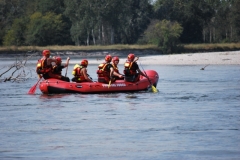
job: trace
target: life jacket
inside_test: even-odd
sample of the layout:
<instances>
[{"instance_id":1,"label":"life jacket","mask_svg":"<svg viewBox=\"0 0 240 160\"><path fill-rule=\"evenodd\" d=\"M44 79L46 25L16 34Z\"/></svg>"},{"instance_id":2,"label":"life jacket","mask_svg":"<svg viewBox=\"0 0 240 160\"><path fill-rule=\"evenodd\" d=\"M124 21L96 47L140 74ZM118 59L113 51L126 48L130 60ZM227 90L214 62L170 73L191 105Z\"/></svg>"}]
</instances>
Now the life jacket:
<instances>
[{"instance_id":1,"label":"life jacket","mask_svg":"<svg viewBox=\"0 0 240 160\"><path fill-rule=\"evenodd\" d=\"M47 59L48 58L44 57L40 59L39 59L36 66L36 71L39 76L42 74L45 74L51 71L52 69L52 65L47 65Z\"/></svg>"},{"instance_id":2,"label":"life jacket","mask_svg":"<svg viewBox=\"0 0 240 160\"><path fill-rule=\"evenodd\" d=\"M86 80L85 78L84 75L81 74L81 69L84 68L84 67L77 64L73 67L75 68L73 69L72 73L74 76L77 82L87 81Z\"/></svg>"},{"instance_id":3,"label":"life jacket","mask_svg":"<svg viewBox=\"0 0 240 160\"><path fill-rule=\"evenodd\" d=\"M136 62L132 62L127 61L126 63L125 61L124 68L125 66L123 73L124 71L124 74L128 76L132 76L136 74L137 74L137 73L136 69L131 65L134 65L132 64Z\"/></svg>"},{"instance_id":4,"label":"life jacket","mask_svg":"<svg viewBox=\"0 0 240 160\"><path fill-rule=\"evenodd\" d=\"M98 66L99 69L97 71L98 77L98 81L104 83L108 83L110 80L110 71L107 67L108 64L109 66L109 63L103 63Z\"/></svg>"},{"instance_id":5,"label":"life jacket","mask_svg":"<svg viewBox=\"0 0 240 160\"><path fill-rule=\"evenodd\" d=\"M103 63L98 66L99 69L97 71L98 77L108 77L108 79L110 75L110 71L108 71L106 67L108 64L109 63Z\"/></svg>"}]
</instances>

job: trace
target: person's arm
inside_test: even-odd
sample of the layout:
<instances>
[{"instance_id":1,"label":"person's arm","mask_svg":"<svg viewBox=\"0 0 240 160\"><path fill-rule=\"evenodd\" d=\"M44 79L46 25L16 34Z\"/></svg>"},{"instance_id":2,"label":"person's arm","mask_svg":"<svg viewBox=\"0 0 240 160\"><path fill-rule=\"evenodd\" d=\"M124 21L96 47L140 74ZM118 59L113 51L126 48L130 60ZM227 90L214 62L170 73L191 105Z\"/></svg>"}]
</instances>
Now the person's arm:
<instances>
[{"instance_id":1,"label":"person's arm","mask_svg":"<svg viewBox=\"0 0 240 160\"><path fill-rule=\"evenodd\" d=\"M113 67L110 67L110 78L112 78L114 74L114 70Z\"/></svg>"},{"instance_id":2,"label":"person's arm","mask_svg":"<svg viewBox=\"0 0 240 160\"><path fill-rule=\"evenodd\" d=\"M114 71L113 74L113 75L118 77L121 78L124 76Z\"/></svg>"},{"instance_id":3,"label":"person's arm","mask_svg":"<svg viewBox=\"0 0 240 160\"><path fill-rule=\"evenodd\" d=\"M84 77L88 82L92 82L91 78L90 80L87 73L87 69L85 68L83 68L82 71Z\"/></svg>"},{"instance_id":4,"label":"person's arm","mask_svg":"<svg viewBox=\"0 0 240 160\"><path fill-rule=\"evenodd\" d=\"M111 78L113 78L114 73L114 69L112 65L113 64L107 64L109 65L105 67L109 68L110 72L110 76L109 74L111 80Z\"/></svg>"},{"instance_id":5,"label":"person's arm","mask_svg":"<svg viewBox=\"0 0 240 160\"><path fill-rule=\"evenodd\" d=\"M136 69L140 75L144 76L145 78L146 76L139 68L138 64L135 62L134 64L137 69Z\"/></svg>"},{"instance_id":6,"label":"person's arm","mask_svg":"<svg viewBox=\"0 0 240 160\"><path fill-rule=\"evenodd\" d=\"M66 63L64 67L66 67L70 64L69 63L70 58L68 57L66 61Z\"/></svg>"},{"instance_id":7,"label":"person's arm","mask_svg":"<svg viewBox=\"0 0 240 160\"><path fill-rule=\"evenodd\" d=\"M143 76L146 77L146 75L139 69L137 69L138 73Z\"/></svg>"},{"instance_id":8,"label":"person's arm","mask_svg":"<svg viewBox=\"0 0 240 160\"><path fill-rule=\"evenodd\" d=\"M139 58L140 57L135 57L134 61L132 62L136 62Z\"/></svg>"}]
</instances>

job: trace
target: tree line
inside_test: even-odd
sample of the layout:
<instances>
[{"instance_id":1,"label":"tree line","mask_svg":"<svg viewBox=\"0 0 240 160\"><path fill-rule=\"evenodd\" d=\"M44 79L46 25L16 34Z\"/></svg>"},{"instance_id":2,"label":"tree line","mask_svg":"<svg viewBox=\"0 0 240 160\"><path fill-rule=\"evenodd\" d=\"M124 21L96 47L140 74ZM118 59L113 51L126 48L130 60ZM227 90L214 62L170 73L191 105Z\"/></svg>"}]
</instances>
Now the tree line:
<instances>
[{"instance_id":1,"label":"tree line","mask_svg":"<svg viewBox=\"0 0 240 160\"><path fill-rule=\"evenodd\" d=\"M240 0L202 0L198 1L194 0L157 0L153 1L149 0L0 0L0 46L14 45L19 46L36 46L59 45L100 45L123 44L155 44L168 50L177 44L196 43L209 43L240 42Z\"/></svg>"}]
</instances>

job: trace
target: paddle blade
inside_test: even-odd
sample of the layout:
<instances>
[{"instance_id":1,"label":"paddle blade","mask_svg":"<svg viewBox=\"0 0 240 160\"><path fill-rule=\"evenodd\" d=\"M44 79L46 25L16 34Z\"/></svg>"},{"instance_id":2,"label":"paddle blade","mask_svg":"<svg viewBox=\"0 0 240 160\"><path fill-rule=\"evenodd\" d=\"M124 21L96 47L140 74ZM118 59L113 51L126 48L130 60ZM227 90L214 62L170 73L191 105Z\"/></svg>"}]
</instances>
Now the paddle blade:
<instances>
[{"instance_id":1,"label":"paddle blade","mask_svg":"<svg viewBox=\"0 0 240 160\"><path fill-rule=\"evenodd\" d=\"M28 94L35 94L35 92L37 87L36 83L33 87L32 86L28 92Z\"/></svg>"},{"instance_id":2,"label":"paddle blade","mask_svg":"<svg viewBox=\"0 0 240 160\"><path fill-rule=\"evenodd\" d=\"M152 86L152 91L155 93L159 91L152 85L151 88Z\"/></svg>"},{"instance_id":3,"label":"paddle blade","mask_svg":"<svg viewBox=\"0 0 240 160\"><path fill-rule=\"evenodd\" d=\"M35 94L36 89L38 84L41 79L41 77L34 86L32 86L28 92L28 94Z\"/></svg>"}]
</instances>

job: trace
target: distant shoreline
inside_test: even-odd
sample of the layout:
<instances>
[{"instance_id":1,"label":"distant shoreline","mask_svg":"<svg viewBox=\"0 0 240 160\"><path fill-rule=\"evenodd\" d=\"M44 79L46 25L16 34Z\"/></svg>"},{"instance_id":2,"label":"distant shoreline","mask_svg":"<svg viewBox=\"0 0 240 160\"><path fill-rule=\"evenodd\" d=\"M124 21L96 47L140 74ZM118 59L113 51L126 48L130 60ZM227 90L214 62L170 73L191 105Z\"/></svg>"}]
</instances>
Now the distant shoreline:
<instances>
[{"instance_id":1,"label":"distant shoreline","mask_svg":"<svg viewBox=\"0 0 240 160\"><path fill-rule=\"evenodd\" d=\"M240 65L240 50L236 51L209 52L195 53L170 54L166 55L162 54L159 50L150 50L146 49L144 50L131 49L127 50L116 50L94 51L52 51L51 56L59 56L63 59L70 57L71 60L70 63L78 63L77 59L89 59L89 64L98 64L105 60L104 59L105 55L109 54L113 56L119 56L120 60L119 64L123 64L126 60L128 54L133 52L136 56L140 57L139 62L146 65L150 64L153 65L211 65ZM17 57L25 55L23 54L29 55L36 54L37 59L42 56L41 52L14 52L10 54L3 54L3 52L0 52L0 57Z\"/></svg>"},{"instance_id":2,"label":"distant shoreline","mask_svg":"<svg viewBox=\"0 0 240 160\"><path fill-rule=\"evenodd\" d=\"M240 65L240 50L238 51L234 51L216 52L196 53L175 54L165 55L161 54L157 55L150 55L138 54L135 52L132 53L136 54L134 55L139 57L139 60L136 62L146 65ZM70 64L74 64L79 63L79 58L85 58L89 60L89 64L99 64L103 62L104 62L104 55L96 57L95 56L79 57L77 57L76 60L74 56L68 56L71 58L70 63ZM127 54L126 54L119 56L120 59L119 63L121 66L125 62L127 58ZM113 56L117 56L112 54L111 54Z\"/></svg>"},{"instance_id":3,"label":"distant shoreline","mask_svg":"<svg viewBox=\"0 0 240 160\"><path fill-rule=\"evenodd\" d=\"M139 63L146 65L240 65L240 50L238 51L218 52L197 53L176 54L166 55L155 55L143 56L135 54L137 55L135 56L139 56L138 64ZM102 59L90 59L89 63L94 64L98 64L103 61L104 61L104 57L100 58ZM121 58L119 64L121 64L121 65L126 61L127 57L126 56ZM71 59L71 63L79 63L73 59L72 61Z\"/></svg>"},{"instance_id":4,"label":"distant shoreline","mask_svg":"<svg viewBox=\"0 0 240 160\"><path fill-rule=\"evenodd\" d=\"M144 49L146 50L134 49L130 49L126 50L101 50L79 51L57 51L51 50L51 54L52 56L71 57L97 57L102 57L107 55L108 54L112 55L113 56L126 57L129 53L133 53L139 56L143 56L158 55L162 55L162 52L158 50ZM28 56L35 54L39 56L43 55L42 54L40 51L35 51L37 52L31 51L26 52L20 51L19 52L13 51L5 51L0 52L0 57L19 56L27 55Z\"/></svg>"}]
</instances>

